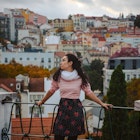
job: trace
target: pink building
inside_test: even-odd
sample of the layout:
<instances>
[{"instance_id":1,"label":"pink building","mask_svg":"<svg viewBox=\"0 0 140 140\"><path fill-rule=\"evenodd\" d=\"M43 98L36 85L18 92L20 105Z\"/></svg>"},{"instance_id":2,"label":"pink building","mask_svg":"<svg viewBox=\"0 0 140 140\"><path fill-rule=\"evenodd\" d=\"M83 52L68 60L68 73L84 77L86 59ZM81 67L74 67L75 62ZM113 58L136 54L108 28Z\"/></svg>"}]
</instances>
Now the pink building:
<instances>
[{"instance_id":1,"label":"pink building","mask_svg":"<svg viewBox=\"0 0 140 140\"><path fill-rule=\"evenodd\" d=\"M48 20L47 17L34 13L31 13L29 16L29 22L31 22L38 25L45 24L49 21Z\"/></svg>"}]
</instances>

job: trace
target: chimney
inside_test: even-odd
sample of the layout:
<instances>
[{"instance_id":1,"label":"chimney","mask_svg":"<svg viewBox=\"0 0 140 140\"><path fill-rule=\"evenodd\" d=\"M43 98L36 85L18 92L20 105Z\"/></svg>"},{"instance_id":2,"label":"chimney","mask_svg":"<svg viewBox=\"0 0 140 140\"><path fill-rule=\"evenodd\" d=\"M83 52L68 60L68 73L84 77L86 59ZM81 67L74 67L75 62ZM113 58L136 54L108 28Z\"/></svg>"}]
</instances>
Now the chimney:
<instances>
[{"instance_id":1,"label":"chimney","mask_svg":"<svg viewBox=\"0 0 140 140\"><path fill-rule=\"evenodd\" d=\"M25 75L24 78L24 90L28 90L29 84L29 79L28 75Z\"/></svg>"}]
</instances>

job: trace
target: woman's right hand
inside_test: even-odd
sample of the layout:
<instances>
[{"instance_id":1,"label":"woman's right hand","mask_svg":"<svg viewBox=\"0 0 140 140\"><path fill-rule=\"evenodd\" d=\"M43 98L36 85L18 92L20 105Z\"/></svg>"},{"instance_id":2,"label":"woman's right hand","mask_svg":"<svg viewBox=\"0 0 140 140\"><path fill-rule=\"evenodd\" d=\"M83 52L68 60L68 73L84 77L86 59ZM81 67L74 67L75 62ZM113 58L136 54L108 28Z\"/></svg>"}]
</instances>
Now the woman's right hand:
<instances>
[{"instance_id":1,"label":"woman's right hand","mask_svg":"<svg viewBox=\"0 0 140 140\"><path fill-rule=\"evenodd\" d=\"M35 103L39 106L43 104L43 102L41 101L39 101Z\"/></svg>"}]
</instances>

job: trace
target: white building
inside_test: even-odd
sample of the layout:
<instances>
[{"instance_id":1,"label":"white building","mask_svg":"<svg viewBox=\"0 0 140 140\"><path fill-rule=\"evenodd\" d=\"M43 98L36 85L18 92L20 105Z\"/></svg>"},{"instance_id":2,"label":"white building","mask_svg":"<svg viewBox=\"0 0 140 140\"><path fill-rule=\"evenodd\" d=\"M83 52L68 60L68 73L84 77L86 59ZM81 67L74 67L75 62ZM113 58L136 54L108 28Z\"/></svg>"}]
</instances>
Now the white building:
<instances>
[{"instance_id":1,"label":"white building","mask_svg":"<svg viewBox=\"0 0 140 140\"><path fill-rule=\"evenodd\" d=\"M58 51L60 42L60 36L52 35L48 36L46 36L45 41L45 51L49 51L47 50L52 51Z\"/></svg>"},{"instance_id":2,"label":"white building","mask_svg":"<svg viewBox=\"0 0 140 140\"><path fill-rule=\"evenodd\" d=\"M23 66L30 65L35 65L41 67L47 68L50 69L54 68L54 53L52 52L22 52L18 53L14 52L0 52L1 60L0 59L1 64L7 64L11 62L13 60L14 60L18 63L22 64Z\"/></svg>"},{"instance_id":3,"label":"white building","mask_svg":"<svg viewBox=\"0 0 140 140\"><path fill-rule=\"evenodd\" d=\"M29 37L29 30L25 29L19 29L18 32L18 40L20 40L24 38L25 37Z\"/></svg>"},{"instance_id":4,"label":"white building","mask_svg":"<svg viewBox=\"0 0 140 140\"><path fill-rule=\"evenodd\" d=\"M86 21L86 17L82 14L75 14L77 15L72 15L72 18L74 26L74 30L86 30L86 23L87 25Z\"/></svg>"},{"instance_id":5,"label":"white building","mask_svg":"<svg viewBox=\"0 0 140 140\"><path fill-rule=\"evenodd\" d=\"M10 103L6 103L2 104L3 101L5 100L11 102L15 102L16 98L16 93L7 92L6 90L1 87L0 88L0 110L1 114L0 119L0 137L1 135L0 139L1 140L1 138L5 138L4 137L2 134L3 131L6 130L9 132L11 132L11 127L9 126L11 114L12 105L14 104ZM15 116L15 106L13 106L13 110L12 115L13 119ZM9 138L11 137L10 135Z\"/></svg>"},{"instance_id":6,"label":"white building","mask_svg":"<svg viewBox=\"0 0 140 140\"><path fill-rule=\"evenodd\" d=\"M137 34L136 36L131 35L122 37L121 35L119 35L115 36L106 38L106 41L110 43L123 42L130 44L131 44L131 46L136 48L136 46L137 48L139 44L140 46L140 38Z\"/></svg>"},{"instance_id":7,"label":"white building","mask_svg":"<svg viewBox=\"0 0 140 140\"><path fill-rule=\"evenodd\" d=\"M21 10L15 9L4 8L4 12L6 15L7 13L10 19L10 26L9 24L10 28L10 32L9 30L10 34L10 40L13 41L17 41L18 37L17 39L18 31L18 29L23 29L25 26L25 20L20 11Z\"/></svg>"},{"instance_id":8,"label":"white building","mask_svg":"<svg viewBox=\"0 0 140 140\"><path fill-rule=\"evenodd\" d=\"M111 78L111 76L115 68L120 64L122 65L122 69L125 75L125 80L128 81L134 78L140 78L140 57L116 57L118 58L113 58L109 60L107 68L105 68L103 69L104 73L103 89L103 92L105 96L107 93L108 87L109 89L109 85Z\"/></svg>"},{"instance_id":9,"label":"white building","mask_svg":"<svg viewBox=\"0 0 140 140\"><path fill-rule=\"evenodd\" d=\"M22 116L23 118L26 118L26 117L28 118L31 117L31 112L33 117L39 117L41 115L40 113L40 111L38 106L34 106L34 109L32 113L33 105L36 101L39 101L42 100L43 97L46 95L47 92L50 88L51 87L51 82L53 81L47 78L44 78L44 81L43 82L41 82L42 80L41 81L39 79L36 79L36 81L33 82L36 82L37 85L37 82L39 82L40 81L41 83L44 83L44 85L39 85L40 83L38 83L38 86L40 86L45 89L41 91L36 91L35 90L34 91L31 89L30 88L32 88L32 86L35 86L35 83L34 83L34 85L32 84L32 81L30 81L30 78L29 81L27 83L30 84L30 88L25 90L24 90L24 92L21 93L21 101L22 103L30 103L30 104L24 104L22 105L22 109L21 110L22 110ZM57 111L58 107L57 105L59 104L59 101L60 101L60 91L58 90L45 103L46 104L41 106L41 111L42 111L42 117L52 117L53 116L53 113L56 113L56 111ZM83 101L85 99L85 95L83 91L82 90L80 95L80 100ZM55 106L57 106L56 108L56 110L54 110ZM21 76L19 75L18 77ZM37 87L39 89L39 87ZM23 77L24 78L24 76ZM54 112L55 111L55 112Z\"/></svg>"}]
</instances>

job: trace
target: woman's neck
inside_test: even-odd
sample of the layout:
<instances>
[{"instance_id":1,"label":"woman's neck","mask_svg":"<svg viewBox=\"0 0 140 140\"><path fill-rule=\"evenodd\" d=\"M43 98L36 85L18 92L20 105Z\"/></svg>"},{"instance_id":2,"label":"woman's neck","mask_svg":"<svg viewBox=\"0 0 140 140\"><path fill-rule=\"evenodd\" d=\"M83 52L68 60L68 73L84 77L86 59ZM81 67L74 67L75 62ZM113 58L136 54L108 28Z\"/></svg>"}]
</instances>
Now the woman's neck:
<instances>
[{"instance_id":1,"label":"woman's neck","mask_svg":"<svg viewBox=\"0 0 140 140\"><path fill-rule=\"evenodd\" d=\"M74 70L71 68L67 69L64 71L72 72Z\"/></svg>"}]
</instances>

